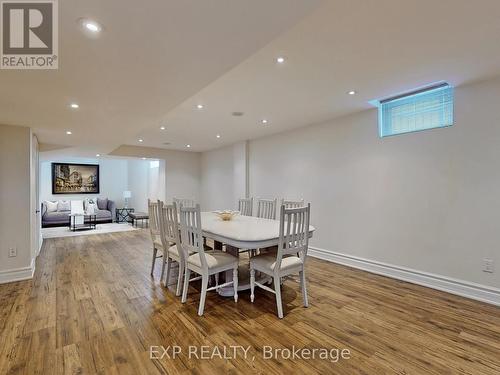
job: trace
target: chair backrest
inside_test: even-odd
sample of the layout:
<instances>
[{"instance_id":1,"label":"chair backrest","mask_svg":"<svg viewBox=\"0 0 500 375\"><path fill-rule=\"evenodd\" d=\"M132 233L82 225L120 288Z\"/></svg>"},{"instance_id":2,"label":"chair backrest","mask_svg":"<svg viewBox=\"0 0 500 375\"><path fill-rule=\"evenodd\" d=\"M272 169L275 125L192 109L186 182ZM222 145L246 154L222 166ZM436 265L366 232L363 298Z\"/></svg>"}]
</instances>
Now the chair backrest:
<instances>
[{"instance_id":1,"label":"chair backrest","mask_svg":"<svg viewBox=\"0 0 500 375\"><path fill-rule=\"evenodd\" d=\"M149 224L149 228L152 236L155 236L160 235L160 213L163 203L160 201L154 202L149 199L148 200L148 206Z\"/></svg>"},{"instance_id":2,"label":"chair backrest","mask_svg":"<svg viewBox=\"0 0 500 375\"><path fill-rule=\"evenodd\" d=\"M253 208L253 198L240 198L238 204L238 211L239 209L241 215L248 216L252 216Z\"/></svg>"},{"instance_id":3,"label":"chair backrest","mask_svg":"<svg viewBox=\"0 0 500 375\"><path fill-rule=\"evenodd\" d=\"M184 258L184 253L181 248L180 243L180 229L176 204L170 205L163 205L160 214L160 234L163 247L165 251L175 244L178 246L178 252L180 257L183 262Z\"/></svg>"},{"instance_id":4,"label":"chair backrest","mask_svg":"<svg viewBox=\"0 0 500 375\"><path fill-rule=\"evenodd\" d=\"M285 208L296 208L303 207L304 205L304 199L296 200L296 201L283 198L281 201L281 206L285 205Z\"/></svg>"},{"instance_id":5,"label":"chair backrest","mask_svg":"<svg viewBox=\"0 0 500 375\"><path fill-rule=\"evenodd\" d=\"M70 201L70 213L73 214L84 214L83 200L74 200Z\"/></svg>"},{"instance_id":6,"label":"chair backrest","mask_svg":"<svg viewBox=\"0 0 500 375\"><path fill-rule=\"evenodd\" d=\"M276 213L277 199L264 199L258 198L257 201L257 217L262 218L271 219L275 220L276 218Z\"/></svg>"},{"instance_id":7,"label":"chair backrest","mask_svg":"<svg viewBox=\"0 0 500 375\"><path fill-rule=\"evenodd\" d=\"M201 216L200 205L197 203L195 207L186 207L181 205L179 209L181 234L180 239L182 250L185 254L195 252L199 253L202 268L208 269L208 267L205 256L201 223Z\"/></svg>"},{"instance_id":8,"label":"chair backrest","mask_svg":"<svg viewBox=\"0 0 500 375\"><path fill-rule=\"evenodd\" d=\"M174 197L173 200L174 204L176 204L178 210L181 205L185 207L195 207L196 205L196 204L195 200L187 198L178 198Z\"/></svg>"},{"instance_id":9,"label":"chair backrest","mask_svg":"<svg viewBox=\"0 0 500 375\"><path fill-rule=\"evenodd\" d=\"M296 208L287 208L282 204L280 211L280 220L279 241L278 246L276 266L275 270L280 268L283 256L288 255L299 255L304 262L307 255L309 236L310 208L310 202L307 206Z\"/></svg>"}]
</instances>

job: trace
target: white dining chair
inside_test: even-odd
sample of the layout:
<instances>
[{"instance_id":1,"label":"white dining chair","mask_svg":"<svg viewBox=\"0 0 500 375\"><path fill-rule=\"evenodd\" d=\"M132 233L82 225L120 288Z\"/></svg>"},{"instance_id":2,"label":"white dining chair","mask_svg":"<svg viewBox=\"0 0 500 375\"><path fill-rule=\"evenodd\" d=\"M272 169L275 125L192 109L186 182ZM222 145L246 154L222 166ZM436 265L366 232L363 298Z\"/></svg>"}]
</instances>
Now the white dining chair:
<instances>
[{"instance_id":1,"label":"white dining chair","mask_svg":"<svg viewBox=\"0 0 500 375\"><path fill-rule=\"evenodd\" d=\"M283 198L281 201L281 206L285 205L285 208L296 208L303 207L304 205L304 199L296 200L290 200Z\"/></svg>"},{"instance_id":2,"label":"white dining chair","mask_svg":"<svg viewBox=\"0 0 500 375\"><path fill-rule=\"evenodd\" d=\"M159 226L160 218L160 213L162 205L163 205L161 201L154 202L148 199L148 206L149 224L150 234L153 246L153 254L151 270L151 277L153 275L156 259L163 257L163 252L161 255L157 255L159 250L163 251L163 246L160 235L160 230Z\"/></svg>"},{"instance_id":3,"label":"white dining chair","mask_svg":"<svg viewBox=\"0 0 500 375\"><path fill-rule=\"evenodd\" d=\"M257 198L257 217L260 218L271 219L275 220L276 218L276 213L277 199L267 199Z\"/></svg>"},{"instance_id":4,"label":"white dining chair","mask_svg":"<svg viewBox=\"0 0 500 375\"><path fill-rule=\"evenodd\" d=\"M178 198L174 197L173 200L174 204L176 204L177 210L182 204L182 206L187 207L195 207L196 203L194 199L186 198Z\"/></svg>"},{"instance_id":5,"label":"white dining chair","mask_svg":"<svg viewBox=\"0 0 500 375\"><path fill-rule=\"evenodd\" d=\"M276 253L268 253L252 257L250 261L251 302L254 302L254 293L255 285L276 295L277 310L279 318L283 318L283 314L281 294L281 278L293 274L299 273L304 307L308 307L308 302L305 273L305 264L308 247L309 234L310 204L304 207L287 209L283 204L280 210L280 223L278 248ZM265 285L255 281L255 270L273 277L274 285L274 290Z\"/></svg>"},{"instance_id":6,"label":"white dining chair","mask_svg":"<svg viewBox=\"0 0 500 375\"><path fill-rule=\"evenodd\" d=\"M198 313L199 316L203 315L206 296L207 292L231 285L233 285L234 291L234 301L237 302L238 298L238 258L222 251L205 252L203 243L200 206L198 203L195 208L182 206L179 208L180 214L181 238L181 247L185 255L192 253L192 255L187 256L185 268L184 283L182 298L182 303L186 302L190 279L190 275L192 271L202 276L202 287ZM233 269L233 280L219 285L218 283L213 287L208 288L209 276Z\"/></svg>"},{"instance_id":7,"label":"white dining chair","mask_svg":"<svg viewBox=\"0 0 500 375\"><path fill-rule=\"evenodd\" d=\"M246 216L252 216L253 208L253 198L240 198L238 204L238 211L239 209L241 215Z\"/></svg>"}]
</instances>

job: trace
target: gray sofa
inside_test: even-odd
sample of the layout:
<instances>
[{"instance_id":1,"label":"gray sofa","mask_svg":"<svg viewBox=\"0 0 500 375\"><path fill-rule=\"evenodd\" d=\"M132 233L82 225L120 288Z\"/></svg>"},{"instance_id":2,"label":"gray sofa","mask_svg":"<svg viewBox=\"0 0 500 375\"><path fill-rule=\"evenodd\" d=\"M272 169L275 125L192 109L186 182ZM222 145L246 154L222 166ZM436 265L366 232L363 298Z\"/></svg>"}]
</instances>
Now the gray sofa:
<instances>
[{"instance_id":1,"label":"gray sofa","mask_svg":"<svg viewBox=\"0 0 500 375\"><path fill-rule=\"evenodd\" d=\"M67 226L69 225L69 217L70 211L68 210L59 211L51 212L47 212L47 207L45 202L42 202L41 211L42 224L42 228L52 227ZM95 209L96 219L97 223L110 223L114 221L116 207L115 202L111 200L107 200L106 209Z\"/></svg>"}]
</instances>

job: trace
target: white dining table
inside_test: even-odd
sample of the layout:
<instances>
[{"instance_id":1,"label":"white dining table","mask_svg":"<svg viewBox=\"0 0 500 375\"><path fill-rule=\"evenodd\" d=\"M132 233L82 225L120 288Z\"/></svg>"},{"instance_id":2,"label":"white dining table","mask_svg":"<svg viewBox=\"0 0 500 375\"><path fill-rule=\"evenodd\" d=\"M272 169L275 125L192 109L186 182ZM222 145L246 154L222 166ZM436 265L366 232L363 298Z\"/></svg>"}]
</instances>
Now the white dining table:
<instances>
[{"instance_id":1,"label":"white dining table","mask_svg":"<svg viewBox=\"0 0 500 375\"><path fill-rule=\"evenodd\" d=\"M226 244L226 251L238 257L241 250L250 249L261 249L278 245L279 239L279 220L275 220L260 218L249 216L237 215L228 221L224 221L213 212L202 212L201 217L202 231L204 237L214 240L216 249L222 249L222 244ZM245 290L250 289L249 274L248 263L241 263L239 269L238 285L238 290ZM227 288L220 288L218 291L220 295L227 296L233 296L233 288L231 286ZM226 274L226 281L232 280L232 271ZM309 230L309 236L312 237L315 228L310 225Z\"/></svg>"}]
</instances>

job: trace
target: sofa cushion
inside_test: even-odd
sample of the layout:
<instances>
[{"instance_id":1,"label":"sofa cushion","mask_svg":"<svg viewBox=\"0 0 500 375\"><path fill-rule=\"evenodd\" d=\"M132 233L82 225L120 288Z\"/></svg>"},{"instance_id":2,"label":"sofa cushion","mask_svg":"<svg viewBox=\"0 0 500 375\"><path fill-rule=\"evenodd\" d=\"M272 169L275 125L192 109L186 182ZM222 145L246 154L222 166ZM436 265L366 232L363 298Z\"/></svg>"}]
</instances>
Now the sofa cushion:
<instances>
[{"instance_id":1,"label":"sofa cushion","mask_svg":"<svg viewBox=\"0 0 500 375\"><path fill-rule=\"evenodd\" d=\"M55 212L57 211L58 203L59 202L45 201L46 209L47 207L47 212Z\"/></svg>"},{"instance_id":2,"label":"sofa cushion","mask_svg":"<svg viewBox=\"0 0 500 375\"><path fill-rule=\"evenodd\" d=\"M69 222L69 217L70 211L60 212L62 211L58 211L56 212L47 212L43 217L43 221L46 222L59 222L57 223L65 222Z\"/></svg>"},{"instance_id":3,"label":"sofa cushion","mask_svg":"<svg viewBox=\"0 0 500 375\"><path fill-rule=\"evenodd\" d=\"M97 205L99 210L107 210L108 200L107 198L102 198L104 199L98 198L97 199Z\"/></svg>"},{"instance_id":4,"label":"sofa cushion","mask_svg":"<svg viewBox=\"0 0 500 375\"><path fill-rule=\"evenodd\" d=\"M62 212L66 211L70 211L71 204L70 201L58 201L57 204L57 211Z\"/></svg>"},{"instance_id":5,"label":"sofa cushion","mask_svg":"<svg viewBox=\"0 0 500 375\"><path fill-rule=\"evenodd\" d=\"M98 210L95 211L96 219L99 220L111 220L112 216L110 211L98 209Z\"/></svg>"}]
</instances>

